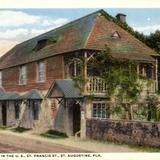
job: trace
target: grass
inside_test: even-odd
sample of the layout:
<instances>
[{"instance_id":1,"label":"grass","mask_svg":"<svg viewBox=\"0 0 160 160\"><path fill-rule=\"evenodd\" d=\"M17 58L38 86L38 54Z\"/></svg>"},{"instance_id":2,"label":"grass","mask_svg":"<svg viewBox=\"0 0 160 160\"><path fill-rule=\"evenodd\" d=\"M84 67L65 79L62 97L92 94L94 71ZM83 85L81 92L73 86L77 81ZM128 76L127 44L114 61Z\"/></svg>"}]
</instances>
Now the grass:
<instances>
[{"instance_id":1,"label":"grass","mask_svg":"<svg viewBox=\"0 0 160 160\"><path fill-rule=\"evenodd\" d=\"M9 128L5 126L1 126L3 127L0 127L1 130L5 130Z\"/></svg>"},{"instance_id":2,"label":"grass","mask_svg":"<svg viewBox=\"0 0 160 160\"><path fill-rule=\"evenodd\" d=\"M59 131L50 130L45 133L39 134L42 136L48 138L56 139L59 138L67 138L67 135L65 133L57 132Z\"/></svg>"},{"instance_id":3,"label":"grass","mask_svg":"<svg viewBox=\"0 0 160 160\"><path fill-rule=\"evenodd\" d=\"M160 152L160 148L152 147L143 146L139 145L134 145L121 143L108 141L96 140L90 140L92 141L105 144L107 145L108 144L118 145L126 147L137 150L137 151L146 152Z\"/></svg>"},{"instance_id":4,"label":"grass","mask_svg":"<svg viewBox=\"0 0 160 160\"><path fill-rule=\"evenodd\" d=\"M17 132L22 133L30 130L31 129L27 129L22 127L19 127L11 129L13 132Z\"/></svg>"}]
</instances>

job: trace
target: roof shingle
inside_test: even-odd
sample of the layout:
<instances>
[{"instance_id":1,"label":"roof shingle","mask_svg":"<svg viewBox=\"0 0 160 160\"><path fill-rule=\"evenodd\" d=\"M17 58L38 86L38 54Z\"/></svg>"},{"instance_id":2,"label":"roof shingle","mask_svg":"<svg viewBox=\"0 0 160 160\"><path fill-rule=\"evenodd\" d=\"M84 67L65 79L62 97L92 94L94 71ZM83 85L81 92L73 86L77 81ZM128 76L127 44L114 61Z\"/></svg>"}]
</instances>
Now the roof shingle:
<instances>
[{"instance_id":1,"label":"roof shingle","mask_svg":"<svg viewBox=\"0 0 160 160\"><path fill-rule=\"evenodd\" d=\"M59 54L70 52L77 50L84 49L93 49L100 50L104 49L106 44L111 48L111 52L115 57L122 58L137 60L148 61L154 61L151 55L156 53L154 51L138 40L129 33L116 24L111 20L106 18L103 14L109 15L105 11L101 10L95 12L65 25L33 38L17 45L3 56L0 59L0 69L8 68L10 67L27 63L41 59ZM53 39L55 43L49 45L37 51L35 48L39 40L43 40L44 39ZM116 31L119 33L121 38L117 39L114 39L110 36Z\"/></svg>"}]
</instances>

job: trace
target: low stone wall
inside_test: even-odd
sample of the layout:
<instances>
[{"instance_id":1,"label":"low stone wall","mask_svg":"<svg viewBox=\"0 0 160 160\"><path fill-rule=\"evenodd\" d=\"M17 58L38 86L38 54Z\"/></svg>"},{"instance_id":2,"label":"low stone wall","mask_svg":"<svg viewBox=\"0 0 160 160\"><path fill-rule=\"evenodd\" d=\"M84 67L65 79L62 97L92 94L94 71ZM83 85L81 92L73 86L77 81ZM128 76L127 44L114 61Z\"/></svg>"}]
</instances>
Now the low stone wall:
<instances>
[{"instance_id":1,"label":"low stone wall","mask_svg":"<svg viewBox=\"0 0 160 160\"><path fill-rule=\"evenodd\" d=\"M144 122L134 121L114 120L109 120L111 119L106 120L88 119L87 120L87 137L92 139L103 140L111 141L120 143L133 144L141 145L146 146L156 147L160 147L160 124L158 123Z\"/></svg>"}]
</instances>

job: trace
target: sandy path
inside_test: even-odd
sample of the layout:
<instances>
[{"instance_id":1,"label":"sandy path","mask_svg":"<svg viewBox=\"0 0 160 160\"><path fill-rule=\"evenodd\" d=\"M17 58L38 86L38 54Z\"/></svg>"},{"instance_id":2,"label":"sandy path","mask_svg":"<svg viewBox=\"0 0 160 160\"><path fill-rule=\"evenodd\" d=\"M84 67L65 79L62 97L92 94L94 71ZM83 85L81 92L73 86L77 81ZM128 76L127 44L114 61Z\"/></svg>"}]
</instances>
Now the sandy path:
<instances>
[{"instance_id":1,"label":"sandy path","mask_svg":"<svg viewBox=\"0 0 160 160\"><path fill-rule=\"evenodd\" d=\"M19 148L21 145L21 148L28 150L28 149L33 152L138 152L138 150L130 148L128 146L112 144L104 144L96 141L84 140L85 141L79 140L75 140L74 137L67 138L63 139L51 139L42 137L35 135L34 136L32 132L26 133L16 133L6 130L0 130L0 142L4 144L9 144Z\"/></svg>"}]
</instances>

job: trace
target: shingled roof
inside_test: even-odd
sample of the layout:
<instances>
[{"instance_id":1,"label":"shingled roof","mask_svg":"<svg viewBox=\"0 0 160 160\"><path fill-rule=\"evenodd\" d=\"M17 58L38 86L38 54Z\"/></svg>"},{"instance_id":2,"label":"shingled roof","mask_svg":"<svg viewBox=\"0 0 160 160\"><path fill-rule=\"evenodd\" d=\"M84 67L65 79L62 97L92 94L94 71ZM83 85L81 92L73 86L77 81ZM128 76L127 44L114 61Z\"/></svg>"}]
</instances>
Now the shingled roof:
<instances>
[{"instance_id":1,"label":"shingled roof","mask_svg":"<svg viewBox=\"0 0 160 160\"><path fill-rule=\"evenodd\" d=\"M116 24L110 19L107 19L103 14L109 15L105 11L101 10L93 13L55 29L48 32L26 41L17 45L3 56L1 57L0 62L0 69L2 69L18 65L27 63L48 57L56 55L74 51L82 49L89 49L100 50L105 49L106 44L111 48L111 52L115 57L122 58L137 60L148 61L150 62L155 60L150 56L156 53L144 44L138 40L129 33ZM39 41L44 39L48 39L52 41L53 39L53 43L51 43L45 47L41 49L37 50L35 49ZM111 36L116 30L121 37L116 39Z\"/></svg>"},{"instance_id":2,"label":"shingled roof","mask_svg":"<svg viewBox=\"0 0 160 160\"><path fill-rule=\"evenodd\" d=\"M56 88L57 86L58 88L62 94L61 96L65 98L83 98L83 96L82 96L80 91L77 87L76 88L74 83L73 80L63 79L65 80L55 80L51 86L52 87L48 90L47 97L51 97L51 94L53 99L54 98L55 98L58 96L56 95L57 96L53 95L52 94L53 92Z\"/></svg>"},{"instance_id":3,"label":"shingled roof","mask_svg":"<svg viewBox=\"0 0 160 160\"><path fill-rule=\"evenodd\" d=\"M15 92L5 92L1 87L0 90L0 101L9 100L17 100L19 96L19 94Z\"/></svg>"},{"instance_id":4,"label":"shingled roof","mask_svg":"<svg viewBox=\"0 0 160 160\"><path fill-rule=\"evenodd\" d=\"M22 100L41 100L42 98L42 97L38 90L30 90L32 91L28 92L25 94L21 96L19 96L19 99Z\"/></svg>"}]
</instances>

